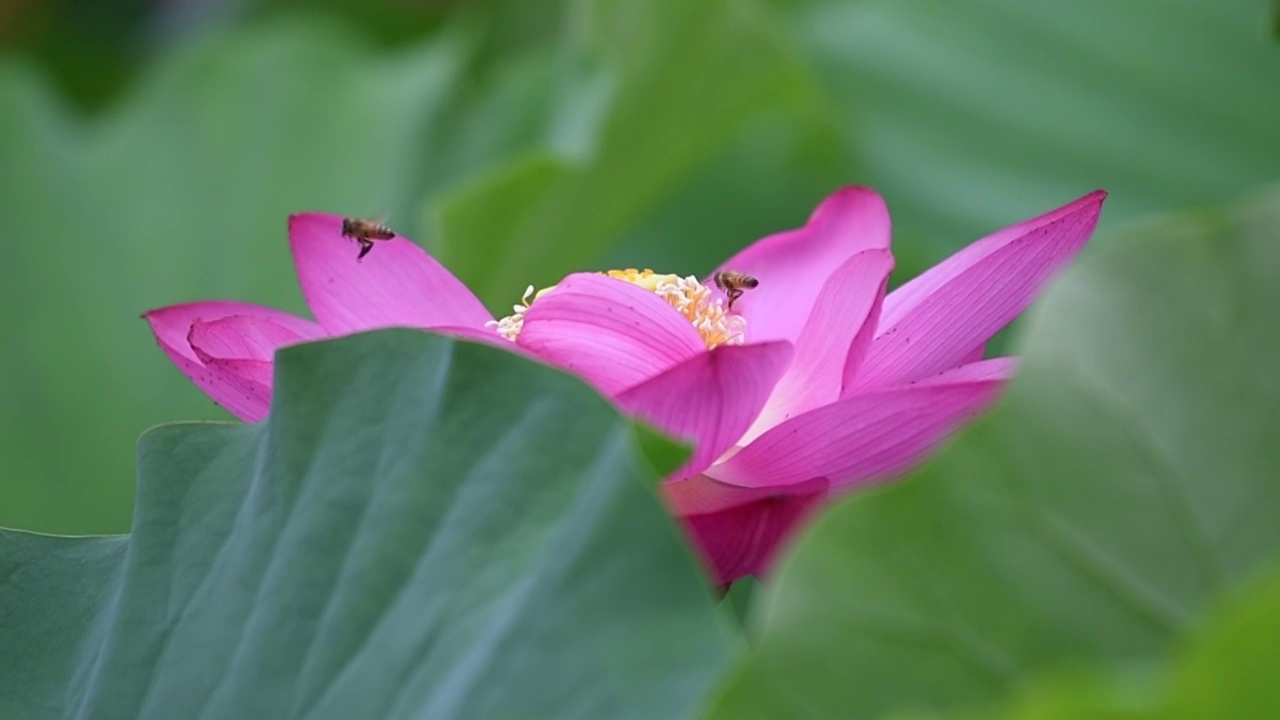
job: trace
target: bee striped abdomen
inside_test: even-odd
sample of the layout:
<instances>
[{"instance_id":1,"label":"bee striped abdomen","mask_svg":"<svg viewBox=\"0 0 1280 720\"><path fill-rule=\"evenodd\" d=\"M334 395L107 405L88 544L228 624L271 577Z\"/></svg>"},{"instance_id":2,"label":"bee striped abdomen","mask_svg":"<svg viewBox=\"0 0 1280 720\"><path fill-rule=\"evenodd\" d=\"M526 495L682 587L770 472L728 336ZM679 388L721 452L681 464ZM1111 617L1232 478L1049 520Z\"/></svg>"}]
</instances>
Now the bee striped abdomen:
<instances>
[{"instance_id":1,"label":"bee striped abdomen","mask_svg":"<svg viewBox=\"0 0 1280 720\"><path fill-rule=\"evenodd\" d=\"M385 225L377 224L368 229L368 236L374 239L390 239L395 236L396 232Z\"/></svg>"},{"instance_id":2,"label":"bee striped abdomen","mask_svg":"<svg viewBox=\"0 0 1280 720\"><path fill-rule=\"evenodd\" d=\"M734 302L742 296L745 290L756 288L759 283L758 278L734 271L727 270L715 273L713 279L716 285L726 292L728 300L728 309L732 310Z\"/></svg>"},{"instance_id":3,"label":"bee striped abdomen","mask_svg":"<svg viewBox=\"0 0 1280 720\"><path fill-rule=\"evenodd\" d=\"M345 237L356 241L360 246L360 251L357 257L358 261L363 259L371 250L374 240L388 240L396 237L396 232L386 225L379 222L355 218L343 218L341 234Z\"/></svg>"}]
</instances>

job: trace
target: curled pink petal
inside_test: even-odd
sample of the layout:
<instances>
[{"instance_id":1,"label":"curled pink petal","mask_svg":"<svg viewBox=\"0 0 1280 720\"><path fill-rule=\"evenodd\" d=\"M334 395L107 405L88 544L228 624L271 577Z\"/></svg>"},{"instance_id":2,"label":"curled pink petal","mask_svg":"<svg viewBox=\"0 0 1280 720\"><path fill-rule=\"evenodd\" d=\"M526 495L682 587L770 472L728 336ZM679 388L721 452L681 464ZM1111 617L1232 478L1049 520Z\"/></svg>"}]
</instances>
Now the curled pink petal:
<instances>
[{"instance_id":1,"label":"curled pink petal","mask_svg":"<svg viewBox=\"0 0 1280 720\"><path fill-rule=\"evenodd\" d=\"M754 342L777 339L793 341L798 337L827 278L851 256L864 250L889 248L891 229L887 207L879 194L866 187L845 187L825 199L812 214L805 227L762 238L731 258L718 269L745 273L759 279L759 286L743 295L735 304L735 309L747 319L748 338Z\"/></svg>"},{"instance_id":2,"label":"curled pink petal","mask_svg":"<svg viewBox=\"0 0 1280 720\"><path fill-rule=\"evenodd\" d=\"M1030 305L1047 281L1082 249L1095 230L1106 194L1098 190L1049 213L1005 229L979 240L895 291L885 299L877 333L865 361L846 382L846 393L893 385L934 374L956 366Z\"/></svg>"},{"instance_id":3,"label":"curled pink petal","mask_svg":"<svg viewBox=\"0 0 1280 720\"><path fill-rule=\"evenodd\" d=\"M625 281L602 275L582 273L569 276L550 292L535 300L524 314L523 326L517 340L518 345L550 363L579 375L610 396L651 378L707 350L704 342L687 319L654 293Z\"/></svg>"},{"instance_id":4,"label":"curled pink petal","mask_svg":"<svg viewBox=\"0 0 1280 720\"><path fill-rule=\"evenodd\" d=\"M197 357L206 362L211 358L227 359L272 360L277 349L281 347L323 337L323 332L316 326L301 328L289 327L262 316L235 314L213 319L199 318L192 322L187 334L187 341Z\"/></svg>"},{"instance_id":5,"label":"curled pink petal","mask_svg":"<svg viewBox=\"0 0 1280 720\"><path fill-rule=\"evenodd\" d=\"M232 301L203 301L164 307L148 311L142 316L149 323L158 343L168 353L171 349L192 360L198 359L186 341L192 325L196 320L211 321L235 315L263 318L300 336L311 338L323 336L323 330L315 323L282 311L267 307Z\"/></svg>"},{"instance_id":6,"label":"curled pink petal","mask_svg":"<svg viewBox=\"0 0 1280 720\"><path fill-rule=\"evenodd\" d=\"M357 262L358 246L341 235L341 216L318 213L301 213L289 218L289 238L300 284L308 305L320 324L333 336L377 328L398 326L424 328L443 326L482 327L493 318L483 305L465 285L419 246L400 236L376 243L372 250L361 262Z\"/></svg>"},{"instance_id":7,"label":"curled pink petal","mask_svg":"<svg viewBox=\"0 0 1280 720\"><path fill-rule=\"evenodd\" d=\"M194 321L188 334L188 344L207 370L210 395L236 416L248 422L258 422L268 415L272 393L272 373L274 354L278 348L324 336L318 325L307 328L290 328L263 317L251 315L231 315L210 321L199 319ZM297 329L308 330L305 334Z\"/></svg>"},{"instance_id":8,"label":"curled pink petal","mask_svg":"<svg viewBox=\"0 0 1280 720\"><path fill-rule=\"evenodd\" d=\"M143 315L150 325L159 346L175 365L204 392L235 415L248 421L255 421L265 416L256 400L246 404L242 399L243 389L229 388L227 379L221 371L209 368L188 341L196 322L215 322L236 316L272 329L266 332L303 340L324 337L324 331L316 324L281 311L245 303L225 301L208 301L176 305L149 311Z\"/></svg>"},{"instance_id":9,"label":"curled pink petal","mask_svg":"<svg viewBox=\"0 0 1280 720\"><path fill-rule=\"evenodd\" d=\"M889 250L865 250L854 255L833 272L824 284L795 343L795 360L777 385L766 406L742 440L744 444L786 419L837 400L841 394L846 364L859 364L873 337L887 281L895 263Z\"/></svg>"},{"instance_id":10,"label":"curled pink petal","mask_svg":"<svg viewBox=\"0 0 1280 720\"><path fill-rule=\"evenodd\" d=\"M798 528L822 505L828 494L828 482L820 478L782 488L773 488L769 494L736 506L704 514L694 514L681 517L684 528L693 539L700 554L719 584L725 585L746 575L765 576L780 551Z\"/></svg>"},{"instance_id":11,"label":"curled pink petal","mask_svg":"<svg viewBox=\"0 0 1280 720\"><path fill-rule=\"evenodd\" d=\"M678 477L700 472L735 444L758 414L792 359L793 351L789 342L776 342L738 346L720 346L708 352L702 352L660 374L622 392L615 401L627 412L651 423L673 437L692 441L695 450L686 465L674 474Z\"/></svg>"},{"instance_id":12,"label":"curled pink petal","mask_svg":"<svg viewBox=\"0 0 1280 720\"><path fill-rule=\"evenodd\" d=\"M967 365L916 383L854 395L783 422L723 462L708 469L707 474L722 482L748 487L777 487L802 482L814 477L827 477L835 488L845 488L901 473L923 458L940 440L991 405L1015 368L1008 358L998 358Z\"/></svg>"}]
</instances>

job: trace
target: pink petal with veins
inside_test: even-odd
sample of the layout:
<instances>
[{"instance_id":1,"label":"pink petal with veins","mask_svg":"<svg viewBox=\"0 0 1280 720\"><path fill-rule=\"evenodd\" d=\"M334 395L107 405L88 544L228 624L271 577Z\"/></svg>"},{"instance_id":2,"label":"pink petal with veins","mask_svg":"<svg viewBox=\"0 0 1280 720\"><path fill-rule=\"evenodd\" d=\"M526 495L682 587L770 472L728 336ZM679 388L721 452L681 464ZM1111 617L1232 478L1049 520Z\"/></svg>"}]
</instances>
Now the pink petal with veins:
<instances>
[{"instance_id":1,"label":"pink petal with veins","mask_svg":"<svg viewBox=\"0 0 1280 720\"><path fill-rule=\"evenodd\" d=\"M704 514L681 516L682 523L719 584L726 585L745 575L765 576L776 558L797 529L822 505L828 495L828 482L820 478L782 488L774 488L772 493L737 506Z\"/></svg>"},{"instance_id":2,"label":"pink petal with veins","mask_svg":"<svg viewBox=\"0 0 1280 720\"><path fill-rule=\"evenodd\" d=\"M679 477L700 472L733 446L761 410L778 380L791 362L793 351L789 343L777 341L768 343L739 346L720 346L708 352L702 352L662 373L621 393L615 400L623 410L654 425L673 437L693 442L694 452L687 464L672 476Z\"/></svg>"},{"instance_id":3,"label":"pink petal with veins","mask_svg":"<svg viewBox=\"0 0 1280 720\"><path fill-rule=\"evenodd\" d=\"M866 187L845 187L826 198L813 213L804 227L762 238L728 260L717 270L731 270L751 275L759 280L759 286L745 293L733 308L747 319L748 339L753 342L778 339L793 341L799 336L828 277L850 257L864 250L888 250L890 243L890 221L887 207L879 194Z\"/></svg>"},{"instance_id":4,"label":"pink petal with veins","mask_svg":"<svg viewBox=\"0 0 1280 720\"><path fill-rule=\"evenodd\" d=\"M656 376L707 350L703 340L687 319L654 293L620 279L590 273L572 274L549 292L533 302L526 312L516 344L546 361L580 376L608 395L613 395Z\"/></svg>"},{"instance_id":5,"label":"pink petal with veins","mask_svg":"<svg viewBox=\"0 0 1280 720\"><path fill-rule=\"evenodd\" d=\"M744 444L786 419L837 400L841 394L846 364L859 362L873 337L888 277L893 267L893 257L888 250L866 250L854 255L833 272L821 289L807 321L795 342L795 360L778 384L764 409L740 442Z\"/></svg>"},{"instance_id":6,"label":"pink petal with veins","mask_svg":"<svg viewBox=\"0 0 1280 720\"><path fill-rule=\"evenodd\" d=\"M243 421L252 423L266 419L270 411L273 383L273 361L261 360L237 360L212 358L204 363L216 385L218 402Z\"/></svg>"},{"instance_id":7,"label":"pink petal with veins","mask_svg":"<svg viewBox=\"0 0 1280 720\"><path fill-rule=\"evenodd\" d=\"M206 362L209 358L228 359L272 360L275 352L280 347L322 337L323 333L317 328L312 328L304 333L264 317L253 315L236 314L214 319L196 318L187 334L187 340L197 357Z\"/></svg>"},{"instance_id":8,"label":"pink petal with veins","mask_svg":"<svg viewBox=\"0 0 1280 720\"><path fill-rule=\"evenodd\" d=\"M790 419L773 428L731 457L707 470L708 475L722 482L747 487L778 487L806 481L814 477L827 477L834 488L845 488L901 473L919 461L950 433L988 407L995 400L1005 381L1011 377L1015 366L1010 358L996 358L964 366L913 384L854 395Z\"/></svg>"},{"instance_id":9,"label":"pink petal with veins","mask_svg":"<svg viewBox=\"0 0 1280 720\"><path fill-rule=\"evenodd\" d=\"M1047 281L1082 249L1094 232L1107 193L1100 190L1044 215L1010 227L979 240L890 294L885 300L877 333L865 361L846 377L846 394L903 383L954 368L1030 305Z\"/></svg>"},{"instance_id":10,"label":"pink petal with veins","mask_svg":"<svg viewBox=\"0 0 1280 720\"><path fill-rule=\"evenodd\" d=\"M289 239L302 292L317 321L333 336L377 328L398 326L424 328L451 326L481 328L493 317L467 287L435 259L414 243L400 236L384 241L376 241L372 250L361 262L357 262L358 246L341 235L342 216L318 213L301 213L289 218Z\"/></svg>"}]
</instances>

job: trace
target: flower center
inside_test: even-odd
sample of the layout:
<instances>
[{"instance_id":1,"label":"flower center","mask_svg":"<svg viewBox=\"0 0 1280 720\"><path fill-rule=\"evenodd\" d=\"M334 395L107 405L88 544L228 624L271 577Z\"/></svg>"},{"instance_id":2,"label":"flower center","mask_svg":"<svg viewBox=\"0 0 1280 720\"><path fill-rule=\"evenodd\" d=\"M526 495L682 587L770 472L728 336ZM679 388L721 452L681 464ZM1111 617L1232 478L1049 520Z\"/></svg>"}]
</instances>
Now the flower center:
<instances>
[{"instance_id":1,"label":"flower center","mask_svg":"<svg viewBox=\"0 0 1280 720\"><path fill-rule=\"evenodd\" d=\"M712 289L702 284L693 276L683 277L673 274L658 274L649 269L627 269L623 270L610 270L602 274L628 282L656 294L687 319L699 334L708 349L723 345L743 344L745 331L745 317L729 312L725 307L723 299L714 296ZM497 328L498 333L508 340L515 341L522 330L525 312L537 300L558 287L554 285L535 292L533 286L527 287L520 304L513 306L513 314L486 324Z\"/></svg>"}]
</instances>

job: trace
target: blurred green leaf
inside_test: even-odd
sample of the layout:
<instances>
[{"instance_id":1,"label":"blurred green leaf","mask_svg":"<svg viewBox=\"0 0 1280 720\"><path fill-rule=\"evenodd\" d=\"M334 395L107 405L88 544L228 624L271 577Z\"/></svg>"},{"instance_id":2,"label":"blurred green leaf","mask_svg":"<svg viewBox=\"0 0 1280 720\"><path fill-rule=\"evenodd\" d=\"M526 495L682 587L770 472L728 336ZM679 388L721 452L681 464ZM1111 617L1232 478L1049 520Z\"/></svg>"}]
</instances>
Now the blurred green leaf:
<instances>
[{"instance_id":1,"label":"blurred green leaf","mask_svg":"<svg viewBox=\"0 0 1280 720\"><path fill-rule=\"evenodd\" d=\"M1190 649L1184 653L1171 674L1169 685L1172 694L1170 719L1195 720L1200 718L1267 719L1280 717L1280 697L1275 688L1276 639L1280 637L1280 572L1273 571L1264 575L1214 613L1207 627L1195 637Z\"/></svg>"},{"instance_id":2,"label":"blurred green leaf","mask_svg":"<svg viewBox=\"0 0 1280 720\"><path fill-rule=\"evenodd\" d=\"M153 44L147 25L155 3L144 0L114 0L110 2L85 2L81 0L8 0L0 5L0 56L19 53L37 57L49 74L71 101L84 108L100 108L127 85Z\"/></svg>"},{"instance_id":3,"label":"blurred green leaf","mask_svg":"<svg viewBox=\"0 0 1280 720\"><path fill-rule=\"evenodd\" d=\"M1031 678L1018 690L1017 697L994 708L942 714L918 710L888 714L887 720L1016 720L1173 720L1165 715L1169 710L1167 693L1160 677L1154 673L1134 668L1073 668Z\"/></svg>"},{"instance_id":4,"label":"blurred green leaf","mask_svg":"<svg viewBox=\"0 0 1280 720\"><path fill-rule=\"evenodd\" d=\"M1112 192L1107 211L1112 223L1163 211L1230 200L1280 176L1280 91L1280 56L1273 45L1258 41L1259 4L1253 0L1084 0L1068 3L1031 3L1019 0L801 0L789 3L805 48L838 107L861 166L857 180L878 187L887 197L895 219L895 246L917 249L910 258L899 258L898 271L908 278L968 240L1028 216L1026 208L1049 209L1100 186Z\"/></svg>"},{"instance_id":5,"label":"blurred green leaf","mask_svg":"<svg viewBox=\"0 0 1280 720\"><path fill-rule=\"evenodd\" d=\"M1280 413L1280 335L1275 332L1275 311L1280 305L1280 194L1274 192L1236 213L1183 213L1138 229L1072 268L1033 312L1022 346L1024 365L1001 405L908 482L858 495L832 511L800 544L769 587L759 618L758 653L721 699L718 717L875 717L904 703L941 711L1000 698L1026 674L1058 662L1156 658L1210 600L1279 555L1280 455L1274 432Z\"/></svg>"},{"instance_id":6,"label":"blurred green leaf","mask_svg":"<svg viewBox=\"0 0 1280 720\"><path fill-rule=\"evenodd\" d=\"M634 448L632 424L578 380L502 351L407 330L390 330L285 350L278 355L274 415L262 425L177 424L152 430L141 440L139 509L129 538L60 538L0 532L0 647L0 717L67 717L444 717L669 718L685 716L723 669L734 643L730 620L714 608L702 576L648 485L658 478Z\"/></svg>"},{"instance_id":7,"label":"blurred green leaf","mask_svg":"<svg viewBox=\"0 0 1280 720\"><path fill-rule=\"evenodd\" d=\"M312 209L372 216L388 210L397 228L416 214L419 158L461 63L464 45L455 38L383 58L339 27L296 19L241 34L214 37L159 63L124 104L105 116L83 121L70 117L37 74L17 62L0 66L0 230L9 241L8 259L0 265L0 299L9 309L0 419L9 430L0 435L0 452L10 481L0 486L0 523L61 532L119 531L127 527L134 465L131 450L141 429L166 419L222 416L159 354L139 313L152 307L204 298L234 298L301 311L284 229L289 212Z\"/></svg>"},{"instance_id":8,"label":"blurred green leaf","mask_svg":"<svg viewBox=\"0 0 1280 720\"><path fill-rule=\"evenodd\" d=\"M650 267L664 271L705 276L726 259L765 234L802 226L822 199L838 187L855 182L859 176L850 169L840 128L823 106L801 105L789 109L756 115L725 152L687 180L672 186L672 195L626 233L622 240L607 250L595 267ZM898 246L895 255L912 255L911 246Z\"/></svg>"},{"instance_id":9,"label":"blurred green leaf","mask_svg":"<svg viewBox=\"0 0 1280 720\"><path fill-rule=\"evenodd\" d=\"M659 430L643 422L637 422L633 431L633 439L638 455L646 460L654 472L656 478L660 479L674 472L690 458L691 446L672 441Z\"/></svg>"},{"instance_id":10,"label":"blurred green leaf","mask_svg":"<svg viewBox=\"0 0 1280 720\"><path fill-rule=\"evenodd\" d=\"M625 231L641 221L703 165L725 153L749 119L758 114L817 102L811 83L775 19L754 3L725 0L692 3L670 0L633 3L587 0L575 4L575 29L558 86L563 95L550 126L547 146L500 168L469 187L443 199L437 209L439 233L434 246L440 256L494 308L509 306L527 285L547 286L611 246Z\"/></svg>"},{"instance_id":11,"label":"blurred green leaf","mask_svg":"<svg viewBox=\"0 0 1280 720\"><path fill-rule=\"evenodd\" d=\"M1092 668L1052 671L1034 679L1017 693L1017 698L996 710L974 711L946 717L968 720L1201 720L1207 718L1229 718L1233 720L1268 720L1280 716L1280 697L1274 690L1275 639L1280 636L1280 573L1272 571L1251 582L1212 609L1207 622L1192 633L1162 672L1134 668L1097 666ZM904 713L891 716L896 720L939 716Z\"/></svg>"}]
</instances>

